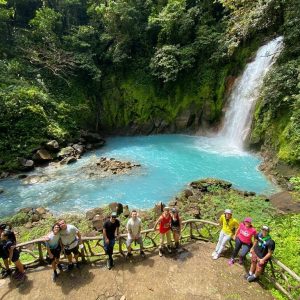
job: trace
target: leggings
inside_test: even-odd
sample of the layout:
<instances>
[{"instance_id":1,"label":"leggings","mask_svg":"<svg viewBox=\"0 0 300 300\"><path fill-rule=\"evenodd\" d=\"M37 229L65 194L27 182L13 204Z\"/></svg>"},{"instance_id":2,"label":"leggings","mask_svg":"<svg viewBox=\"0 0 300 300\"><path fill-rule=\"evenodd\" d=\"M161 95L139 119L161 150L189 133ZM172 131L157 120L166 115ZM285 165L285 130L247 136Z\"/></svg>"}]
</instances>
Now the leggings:
<instances>
[{"instance_id":1,"label":"leggings","mask_svg":"<svg viewBox=\"0 0 300 300\"><path fill-rule=\"evenodd\" d=\"M251 245L243 243L237 236L235 242L235 247L232 254L231 258L234 259L238 254L241 248L242 248L240 255L240 257L244 258L250 250L251 249Z\"/></svg>"}]
</instances>

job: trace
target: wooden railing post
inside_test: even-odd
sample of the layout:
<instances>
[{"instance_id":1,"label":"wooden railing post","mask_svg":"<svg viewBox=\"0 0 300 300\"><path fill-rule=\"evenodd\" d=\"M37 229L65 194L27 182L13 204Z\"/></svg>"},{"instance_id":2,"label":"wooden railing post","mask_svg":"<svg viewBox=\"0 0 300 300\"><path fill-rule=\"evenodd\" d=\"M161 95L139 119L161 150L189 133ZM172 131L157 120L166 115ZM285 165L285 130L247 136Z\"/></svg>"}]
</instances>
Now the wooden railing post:
<instances>
[{"instance_id":1,"label":"wooden railing post","mask_svg":"<svg viewBox=\"0 0 300 300\"><path fill-rule=\"evenodd\" d=\"M44 260L42 248L42 243L40 242L38 242L38 246L39 258L40 263L44 263Z\"/></svg>"}]
</instances>

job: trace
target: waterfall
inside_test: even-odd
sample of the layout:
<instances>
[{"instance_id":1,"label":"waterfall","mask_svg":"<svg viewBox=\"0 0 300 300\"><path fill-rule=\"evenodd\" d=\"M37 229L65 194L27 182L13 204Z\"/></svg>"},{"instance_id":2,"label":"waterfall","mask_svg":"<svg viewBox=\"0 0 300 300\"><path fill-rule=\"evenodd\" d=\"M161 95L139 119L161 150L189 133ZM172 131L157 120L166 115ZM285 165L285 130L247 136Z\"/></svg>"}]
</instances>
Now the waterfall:
<instances>
[{"instance_id":1,"label":"waterfall","mask_svg":"<svg viewBox=\"0 0 300 300\"><path fill-rule=\"evenodd\" d=\"M249 63L241 76L235 83L232 91L229 97L229 106L225 115L223 129L219 132L218 136L223 138L229 142L233 146L240 149L243 147L243 143L249 132L252 118L252 113L262 85L265 76L277 57L283 47L283 37L278 37L258 49L256 56L253 62Z\"/></svg>"}]
</instances>

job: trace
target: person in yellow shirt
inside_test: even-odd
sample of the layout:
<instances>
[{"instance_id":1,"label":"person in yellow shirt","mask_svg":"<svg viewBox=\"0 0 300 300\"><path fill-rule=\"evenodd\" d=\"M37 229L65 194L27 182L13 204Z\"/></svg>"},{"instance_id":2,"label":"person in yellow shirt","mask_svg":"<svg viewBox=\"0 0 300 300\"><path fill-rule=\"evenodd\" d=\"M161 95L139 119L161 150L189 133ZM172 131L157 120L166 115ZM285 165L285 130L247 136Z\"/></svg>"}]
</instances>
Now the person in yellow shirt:
<instances>
[{"instance_id":1,"label":"person in yellow shirt","mask_svg":"<svg viewBox=\"0 0 300 300\"><path fill-rule=\"evenodd\" d=\"M228 209L227 208L221 216L219 220L220 225L222 228L220 233L218 242L214 252L212 254L212 258L214 259L218 259L226 244L234 235L239 226L239 222L234 218L232 216L232 210Z\"/></svg>"}]
</instances>

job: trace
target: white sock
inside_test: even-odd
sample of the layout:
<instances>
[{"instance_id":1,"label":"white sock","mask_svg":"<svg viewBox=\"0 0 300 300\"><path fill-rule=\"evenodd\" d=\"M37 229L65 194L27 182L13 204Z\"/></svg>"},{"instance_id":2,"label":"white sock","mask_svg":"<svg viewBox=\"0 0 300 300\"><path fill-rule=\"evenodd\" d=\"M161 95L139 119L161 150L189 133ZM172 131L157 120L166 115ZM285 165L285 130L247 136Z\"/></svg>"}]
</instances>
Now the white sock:
<instances>
[{"instance_id":1,"label":"white sock","mask_svg":"<svg viewBox=\"0 0 300 300\"><path fill-rule=\"evenodd\" d=\"M253 275L253 274L250 270L249 273L250 276Z\"/></svg>"}]
</instances>

